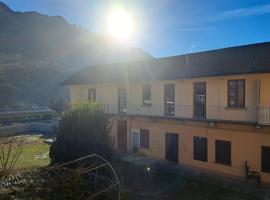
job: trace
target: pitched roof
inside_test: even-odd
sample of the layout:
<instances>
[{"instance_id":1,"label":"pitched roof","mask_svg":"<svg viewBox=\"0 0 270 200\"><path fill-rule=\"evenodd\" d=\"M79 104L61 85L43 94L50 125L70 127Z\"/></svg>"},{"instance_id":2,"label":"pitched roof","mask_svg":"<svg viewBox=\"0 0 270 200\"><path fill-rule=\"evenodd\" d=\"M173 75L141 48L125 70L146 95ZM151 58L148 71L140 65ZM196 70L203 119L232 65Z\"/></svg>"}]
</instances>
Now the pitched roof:
<instances>
[{"instance_id":1,"label":"pitched roof","mask_svg":"<svg viewBox=\"0 0 270 200\"><path fill-rule=\"evenodd\" d=\"M167 80L212 76L216 76L240 74L261 73L265 73L270 72L270 42L263 43L260 43L214 50L189 54L162 58L146 61L123 63L116 63L104 65L90 66L83 68L74 74L67 80L62 85L70 85L94 83L116 83L125 82L144 81Z\"/></svg>"}]
</instances>

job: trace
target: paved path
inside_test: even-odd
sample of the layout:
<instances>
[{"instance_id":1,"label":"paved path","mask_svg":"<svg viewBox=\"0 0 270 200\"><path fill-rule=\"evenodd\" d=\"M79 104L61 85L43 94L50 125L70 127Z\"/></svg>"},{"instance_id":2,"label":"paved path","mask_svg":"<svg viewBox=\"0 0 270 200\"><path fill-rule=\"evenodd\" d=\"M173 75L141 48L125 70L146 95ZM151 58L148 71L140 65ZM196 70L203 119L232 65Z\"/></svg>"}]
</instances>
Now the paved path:
<instances>
[{"instance_id":1,"label":"paved path","mask_svg":"<svg viewBox=\"0 0 270 200\"><path fill-rule=\"evenodd\" d=\"M238 192L242 192L248 194L255 193L261 198L265 200L270 200L270 188L262 188L258 189L255 183L250 183L246 185L244 183L244 179L238 178L230 178L216 174L188 167L189 166L180 165L162 160L152 159L154 158L145 157L137 155L129 154L125 154L123 155L119 155L120 159L125 160L123 161L131 162L136 165L142 165L151 171L151 167L172 173L175 173L180 176L189 177L200 181L214 184L226 189L231 189Z\"/></svg>"}]
</instances>

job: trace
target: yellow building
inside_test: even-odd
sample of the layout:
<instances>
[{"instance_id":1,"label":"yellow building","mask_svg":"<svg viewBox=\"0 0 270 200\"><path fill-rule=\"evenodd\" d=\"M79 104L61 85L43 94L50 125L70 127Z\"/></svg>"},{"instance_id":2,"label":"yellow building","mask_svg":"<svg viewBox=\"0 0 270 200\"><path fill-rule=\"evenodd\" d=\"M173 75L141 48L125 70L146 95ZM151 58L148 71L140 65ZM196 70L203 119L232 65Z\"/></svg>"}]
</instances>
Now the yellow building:
<instances>
[{"instance_id":1,"label":"yellow building","mask_svg":"<svg viewBox=\"0 0 270 200\"><path fill-rule=\"evenodd\" d=\"M270 183L270 125L270 85L270 42L243 46L157 59L140 62L124 63L86 67L74 74L63 84L70 87L71 102L94 100L103 104L106 112L110 114L113 126L111 132L116 150L123 152L139 151L144 154L159 159L165 159L169 161L196 168L232 176L245 177L246 161L250 170L258 172L263 183Z\"/></svg>"}]
</instances>

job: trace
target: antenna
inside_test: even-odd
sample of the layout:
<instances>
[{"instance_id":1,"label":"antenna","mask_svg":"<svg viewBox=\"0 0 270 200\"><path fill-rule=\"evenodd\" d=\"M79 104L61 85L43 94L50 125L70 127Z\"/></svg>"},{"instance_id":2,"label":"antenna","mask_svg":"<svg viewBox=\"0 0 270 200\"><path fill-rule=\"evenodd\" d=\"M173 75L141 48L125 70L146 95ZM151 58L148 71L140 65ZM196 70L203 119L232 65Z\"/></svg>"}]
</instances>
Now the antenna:
<instances>
[{"instance_id":1,"label":"antenna","mask_svg":"<svg viewBox=\"0 0 270 200\"><path fill-rule=\"evenodd\" d=\"M185 57L187 67L188 65L189 67L189 54L187 50L187 53Z\"/></svg>"},{"instance_id":2,"label":"antenna","mask_svg":"<svg viewBox=\"0 0 270 200\"><path fill-rule=\"evenodd\" d=\"M193 43L189 48L185 57L186 63L187 66L191 65L190 64L189 52L192 52L192 49L196 47L195 43L194 45Z\"/></svg>"}]
</instances>

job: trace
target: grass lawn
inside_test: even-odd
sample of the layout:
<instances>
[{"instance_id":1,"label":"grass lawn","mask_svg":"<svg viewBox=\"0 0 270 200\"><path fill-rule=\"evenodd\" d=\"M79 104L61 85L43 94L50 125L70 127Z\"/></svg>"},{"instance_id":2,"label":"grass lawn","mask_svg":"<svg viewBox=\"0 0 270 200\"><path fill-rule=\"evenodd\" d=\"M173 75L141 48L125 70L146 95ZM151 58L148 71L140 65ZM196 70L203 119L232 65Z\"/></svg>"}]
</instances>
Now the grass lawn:
<instances>
[{"instance_id":1,"label":"grass lawn","mask_svg":"<svg viewBox=\"0 0 270 200\"><path fill-rule=\"evenodd\" d=\"M21 154L15 167L18 168L27 168L44 166L48 165L50 161L49 156L49 149L50 145L44 142L44 138L40 135L33 135L27 137L26 142L23 146L22 150L22 154Z\"/></svg>"},{"instance_id":2,"label":"grass lawn","mask_svg":"<svg viewBox=\"0 0 270 200\"><path fill-rule=\"evenodd\" d=\"M23 145L21 154L15 166L15 169L33 168L36 167L44 166L48 165L50 161L49 156L49 149L50 145L46 143L45 144L45 139L40 135L25 135L21 136L17 136L20 137L23 141Z\"/></svg>"}]
</instances>

